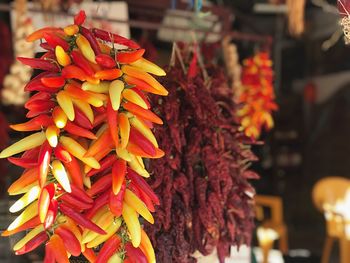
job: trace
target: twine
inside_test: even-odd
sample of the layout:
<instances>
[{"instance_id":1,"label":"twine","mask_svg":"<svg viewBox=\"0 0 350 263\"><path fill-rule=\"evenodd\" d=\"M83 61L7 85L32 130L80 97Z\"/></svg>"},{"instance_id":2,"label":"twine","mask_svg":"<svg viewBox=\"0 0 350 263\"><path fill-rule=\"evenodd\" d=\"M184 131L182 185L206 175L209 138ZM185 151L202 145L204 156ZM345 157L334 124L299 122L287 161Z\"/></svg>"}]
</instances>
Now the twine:
<instances>
[{"instance_id":1,"label":"twine","mask_svg":"<svg viewBox=\"0 0 350 263\"><path fill-rule=\"evenodd\" d=\"M345 44L350 44L350 16L345 16L341 19L340 23L343 28Z\"/></svg>"}]
</instances>

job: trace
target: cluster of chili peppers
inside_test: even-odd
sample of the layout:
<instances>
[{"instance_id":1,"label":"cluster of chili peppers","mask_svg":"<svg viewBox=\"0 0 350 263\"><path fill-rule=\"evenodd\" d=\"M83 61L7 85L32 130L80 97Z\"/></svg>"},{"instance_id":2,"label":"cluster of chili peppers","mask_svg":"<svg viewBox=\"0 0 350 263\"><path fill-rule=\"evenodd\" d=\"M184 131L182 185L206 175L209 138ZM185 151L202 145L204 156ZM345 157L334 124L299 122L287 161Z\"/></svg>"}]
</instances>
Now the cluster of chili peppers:
<instances>
[{"instance_id":1,"label":"cluster of chili peppers","mask_svg":"<svg viewBox=\"0 0 350 263\"><path fill-rule=\"evenodd\" d=\"M143 158L161 158L165 153L159 149L157 141L151 130L154 124L162 124L162 120L150 110L150 105L146 92L165 96L169 93L151 74L164 77L165 73L161 68L142 57L145 51L134 42L117 35L98 29L88 29L83 26L86 16L82 10L74 18L74 23L64 28L46 27L35 32L27 37L27 41L41 40L41 46L48 51L40 58L17 58L24 64L43 71L26 85L25 91L36 92L26 103L28 122L12 125L12 129L23 132L36 131L0 152L0 158L7 158L12 163L25 169L23 173L8 189L10 195L25 194L9 208L11 213L21 213L1 235L8 236L23 231L28 232L13 248L17 255L28 253L44 243L46 252L44 262L69 262L69 257L83 254L89 262L155 262L155 254L150 240L140 224L139 215L153 225L154 221L151 212L155 212L155 205L159 205L159 199L144 179L150 176L144 165ZM124 49L115 49L116 44L126 46ZM12 157L23 152L22 156Z\"/></svg>"},{"instance_id":2,"label":"cluster of chili peppers","mask_svg":"<svg viewBox=\"0 0 350 263\"><path fill-rule=\"evenodd\" d=\"M270 130L274 124L272 116L272 112L279 108L275 102L275 97L273 83L273 75L272 62L267 52L260 51L252 57L244 60L243 63L241 85L238 91L239 94L238 101L242 106L237 112L241 124L241 128L247 136L255 139L259 138L263 128Z\"/></svg>"},{"instance_id":3,"label":"cluster of chili peppers","mask_svg":"<svg viewBox=\"0 0 350 263\"><path fill-rule=\"evenodd\" d=\"M156 225L144 225L156 247L157 262L182 263L197 262L192 253L198 251L205 256L217 249L220 262L224 262L229 253L231 245L249 244L253 227L253 200L254 190L247 179L256 179L258 175L248 169L250 162L257 159L250 150L251 139L247 137L240 131L236 118L236 106L233 100L232 90L227 84L227 80L222 67L212 64L205 65L210 79L206 82L200 73L197 63L198 56L194 55L189 61L184 61L184 65L189 66L186 73L177 65L168 69L167 76L164 82L170 92L168 97L155 99L153 105L156 111L163 113L164 125L156 128L155 133L160 146L166 153L165 158L151 161L150 168L155 174L151 185L160 198L161 205L155 214ZM205 52L203 61L210 62ZM183 56L190 58L189 54Z\"/></svg>"}]
</instances>

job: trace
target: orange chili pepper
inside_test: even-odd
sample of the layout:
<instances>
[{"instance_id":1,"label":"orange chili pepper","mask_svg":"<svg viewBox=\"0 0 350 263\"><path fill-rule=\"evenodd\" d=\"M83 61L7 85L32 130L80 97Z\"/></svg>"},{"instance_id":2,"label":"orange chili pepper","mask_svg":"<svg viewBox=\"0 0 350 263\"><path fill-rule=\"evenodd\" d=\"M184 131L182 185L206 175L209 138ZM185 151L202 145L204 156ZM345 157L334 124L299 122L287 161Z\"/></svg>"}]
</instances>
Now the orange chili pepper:
<instances>
[{"instance_id":1,"label":"orange chili pepper","mask_svg":"<svg viewBox=\"0 0 350 263\"><path fill-rule=\"evenodd\" d=\"M137 50L129 52L117 52L115 56L115 58L118 63L125 64L129 64L134 62L141 58L144 54L145 53L145 49L141 49Z\"/></svg>"},{"instance_id":2,"label":"orange chili pepper","mask_svg":"<svg viewBox=\"0 0 350 263\"><path fill-rule=\"evenodd\" d=\"M118 147L119 142L118 129L118 112L113 110L112 105L110 99L107 104L107 115L109 130L116 147Z\"/></svg>"},{"instance_id":3,"label":"orange chili pepper","mask_svg":"<svg viewBox=\"0 0 350 263\"><path fill-rule=\"evenodd\" d=\"M103 149L108 148L106 147L110 148L110 142L113 141L109 129L106 129L100 136L89 148L85 154L84 157L90 157L95 155L100 151Z\"/></svg>"},{"instance_id":4,"label":"orange chili pepper","mask_svg":"<svg viewBox=\"0 0 350 263\"><path fill-rule=\"evenodd\" d=\"M125 179L126 171L126 161L121 159L118 159L118 160L114 162L112 169L112 186L113 192L116 196L118 194Z\"/></svg>"},{"instance_id":5,"label":"orange chili pepper","mask_svg":"<svg viewBox=\"0 0 350 263\"><path fill-rule=\"evenodd\" d=\"M109 69L103 70L96 72L94 76L96 79L107 80L113 80L119 78L123 74L121 70L119 69L113 68L115 69Z\"/></svg>"},{"instance_id":6,"label":"orange chili pepper","mask_svg":"<svg viewBox=\"0 0 350 263\"><path fill-rule=\"evenodd\" d=\"M143 119L150 121L157 124L163 124L163 121L155 114L151 111L147 109L143 109L143 108L137 105L130 102L127 102L123 104L124 109Z\"/></svg>"},{"instance_id":7,"label":"orange chili pepper","mask_svg":"<svg viewBox=\"0 0 350 263\"><path fill-rule=\"evenodd\" d=\"M53 234L50 239L49 243L50 243L53 249L53 253L57 262L62 263L69 263L69 261L64 243L60 236L56 235L58 234Z\"/></svg>"}]
</instances>

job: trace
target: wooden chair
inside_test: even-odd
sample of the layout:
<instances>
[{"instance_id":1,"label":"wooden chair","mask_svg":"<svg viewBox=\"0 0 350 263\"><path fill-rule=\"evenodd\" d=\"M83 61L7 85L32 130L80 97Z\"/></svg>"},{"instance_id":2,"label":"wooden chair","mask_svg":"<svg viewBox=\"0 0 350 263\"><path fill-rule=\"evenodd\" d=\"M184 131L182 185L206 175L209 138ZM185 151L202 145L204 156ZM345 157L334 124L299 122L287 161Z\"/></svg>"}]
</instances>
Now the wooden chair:
<instances>
[{"instance_id":1,"label":"wooden chair","mask_svg":"<svg viewBox=\"0 0 350 263\"><path fill-rule=\"evenodd\" d=\"M322 254L321 263L328 263L331 253L334 241L339 240L340 256L340 263L350 263L350 241L346 238L345 225L350 222L345 222L341 215L339 215L332 213L331 208L340 200L344 199L346 193L350 188L350 180L345 178L339 177L327 177L317 182L314 187L312 192L312 196L314 204L318 210L322 212L325 216L326 222L326 236L323 250Z\"/></svg>"},{"instance_id":2,"label":"wooden chair","mask_svg":"<svg viewBox=\"0 0 350 263\"><path fill-rule=\"evenodd\" d=\"M256 195L255 199L256 207L256 216L257 220L262 222L262 226L266 228L270 228L274 230L278 233L279 237L279 250L284 254L288 254L288 230L286 225L283 219L283 206L281 197L262 195ZM263 209L265 208L269 208L271 212L271 217L266 220Z\"/></svg>"}]
</instances>

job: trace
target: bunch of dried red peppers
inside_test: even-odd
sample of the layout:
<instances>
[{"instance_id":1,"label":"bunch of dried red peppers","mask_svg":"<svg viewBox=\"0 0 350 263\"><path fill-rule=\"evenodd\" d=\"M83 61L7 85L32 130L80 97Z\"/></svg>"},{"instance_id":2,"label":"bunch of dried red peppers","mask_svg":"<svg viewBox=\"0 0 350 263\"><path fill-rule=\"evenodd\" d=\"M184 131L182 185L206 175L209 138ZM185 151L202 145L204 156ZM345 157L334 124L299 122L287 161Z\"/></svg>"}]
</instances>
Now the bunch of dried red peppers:
<instances>
[{"instance_id":1,"label":"bunch of dried red peppers","mask_svg":"<svg viewBox=\"0 0 350 263\"><path fill-rule=\"evenodd\" d=\"M40 58L17 58L24 64L43 71L26 85L25 90L36 93L26 102L28 122L10 126L14 130L23 132L34 131L34 133L4 149L0 154L0 158L6 158L15 165L25 168L25 172L7 189L10 195L24 194L9 208L12 213L21 212L2 235L7 236L23 231L27 231L26 235L13 246L17 256L29 252L45 243L45 263L56 262L69 262L69 256L78 256L82 253L89 262L155 262L154 250L146 232L142 229L139 219L139 214L150 223L155 223L152 214L159 203L159 199L144 179L150 176L143 162L143 158L161 158L165 153L158 148L158 143L151 130L154 124L162 124L162 120L151 111L147 93L151 93L165 96L169 92L151 75L164 76L165 72L155 64L143 58L145 50L140 48L138 44L121 36L98 29L89 29L83 26L86 16L82 10L74 17L74 23L64 28L45 27L27 36L27 41L41 40L41 47L48 51ZM118 50L114 45L127 46ZM22 156L12 157L23 152Z\"/></svg>"},{"instance_id":2,"label":"bunch of dried red peppers","mask_svg":"<svg viewBox=\"0 0 350 263\"><path fill-rule=\"evenodd\" d=\"M164 126L155 128L155 133L161 147L166 153L165 158L151 161L150 168L155 175L153 179L152 187L160 198L161 207L155 214L155 226L145 226L154 243L158 262L174 262L181 263L196 262L195 258L191 256L197 250L204 255L211 254L216 247L221 263L229 255L230 245L250 244L253 227L253 200L254 190L247 180L258 178L257 174L248 170L249 162L256 160L250 149L252 140L239 131L239 126L236 117L237 107L233 100L233 94L227 83L223 68L209 62L204 68L210 78L205 81L198 65L198 53L194 52L194 56L183 55L188 58L183 64L189 67L187 73L182 70L179 64L168 68L167 79L163 81L169 91L170 96L154 100L154 106L156 111L163 114ZM204 53L204 61L210 61L212 49L208 48Z\"/></svg>"}]
</instances>

